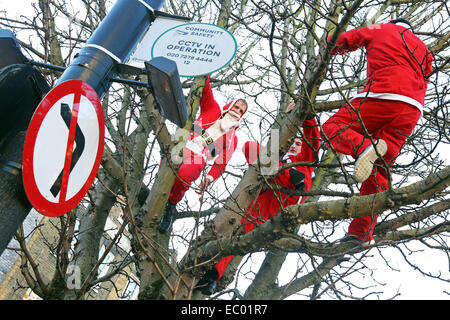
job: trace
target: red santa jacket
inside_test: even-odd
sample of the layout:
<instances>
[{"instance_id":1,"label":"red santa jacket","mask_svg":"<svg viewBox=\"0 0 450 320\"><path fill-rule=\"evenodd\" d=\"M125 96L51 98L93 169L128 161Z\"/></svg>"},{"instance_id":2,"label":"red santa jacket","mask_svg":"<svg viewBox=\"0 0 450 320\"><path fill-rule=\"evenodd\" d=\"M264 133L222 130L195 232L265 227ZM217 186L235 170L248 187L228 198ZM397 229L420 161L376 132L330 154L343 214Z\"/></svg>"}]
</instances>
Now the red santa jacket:
<instances>
[{"instance_id":1,"label":"red santa jacket","mask_svg":"<svg viewBox=\"0 0 450 320\"><path fill-rule=\"evenodd\" d=\"M206 80L200 101L200 115L194 123L205 130L208 128L224 115L234 104L235 100L227 104L222 109L215 99L210 84L209 75ZM235 133L237 126L224 134L214 142L215 148L215 155L217 155L211 168L208 174L215 181L224 171L233 154L237 147L238 139ZM214 157L206 147L202 153L209 159L213 159ZM198 134L192 130L190 134L189 140L191 140L198 136Z\"/></svg>"},{"instance_id":2,"label":"red santa jacket","mask_svg":"<svg viewBox=\"0 0 450 320\"><path fill-rule=\"evenodd\" d=\"M349 51L353 51L361 47L365 47L367 58L367 82L365 88L355 97L371 97L375 98L402 101L413 105L422 111L428 82L427 76L432 72L432 56L426 45L411 31L402 26L391 23L380 23L357 29L351 30L340 35L332 54L341 54Z\"/></svg>"},{"instance_id":3,"label":"red santa jacket","mask_svg":"<svg viewBox=\"0 0 450 320\"><path fill-rule=\"evenodd\" d=\"M303 121L303 134L307 142L302 141L301 150L297 155L287 155L290 161L283 161L279 163L279 167L287 163L285 162L313 162L317 160L317 152L320 146L320 135L317 123L315 118ZM285 169L277 175L274 181L277 184L289 189L296 189L292 183L289 169ZM302 165L294 167L305 175L304 184L305 182L305 190L310 190L312 182L311 177L314 170L313 166ZM308 197L304 196L299 200L299 196L294 196L287 200L287 205L304 202Z\"/></svg>"},{"instance_id":4,"label":"red santa jacket","mask_svg":"<svg viewBox=\"0 0 450 320\"><path fill-rule=\"evenodd\" d=\"M246 234L251 231L256 225L278 214L282 208L291 205L304 202L307 197L291 196L285 193L270 189L260 194L257 198L253 199L247 210L247 214L240 220L244 225ZM288 155L284 157L290 162L312 162L317 160L317 151L320 146L320 135L316 120L314 119L304 121L303 126L303 132L308 143L302 141L301 151L296 155ZM276 177L271 181L287 189L295 189L291 180L290 169L288 168L278 173ZM257 157L259 150L259 145L255 142L249 141L244 144L243 151L248 163L252 163ZM305 185L304 190L310 190L312 182L311 177L314 167L310 166L301 165L294 167L305 175L304 182ZM287 161L280 161L279 166L285 165Z\"/></svg>"}]
</instances>

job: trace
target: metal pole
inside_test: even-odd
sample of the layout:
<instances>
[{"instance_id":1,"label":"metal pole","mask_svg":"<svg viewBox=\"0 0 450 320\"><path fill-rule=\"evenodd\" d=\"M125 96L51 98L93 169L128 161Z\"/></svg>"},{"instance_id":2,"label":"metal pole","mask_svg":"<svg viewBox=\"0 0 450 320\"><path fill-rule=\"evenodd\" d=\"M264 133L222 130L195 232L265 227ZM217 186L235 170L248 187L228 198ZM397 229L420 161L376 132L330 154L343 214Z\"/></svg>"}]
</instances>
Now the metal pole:
<instances>
[{"instance_id":1,"label":"metal pole","mask_svg":"<svg viewBox=\"0 0 450 320\"><path fill-rule=\"evenodd\" d=\"M87 82L97 93L101 100L111 85L111 79L114 75L114 68L116 64L125 62L153 20L153 10L159 10L166 0L118 0L70 65L64 71L59 79L58 84L68 80L81 80ZM0 256L28 214L31 207L24 194L21 175L14 175L0 170L0 176L7 176L1 180L10 186L4 186L1 201L8 201L11 208L0 211ZM8 161L21 162L22 148L12 147L10 151L2 152L1 158ZM24 136L19 134L10 146L23 146ZM9 218L13 215L14 219Z\"/></svg>"},{"instance_id":2,"label":"metal pole","mask_svg":"<svg viewBox=\"0 0 450 320\"><path fill-rule=\"evenodd\" d=\"M27 198L23 186L20 167L15 171L8 172L4 170L0 170L0 195L1 199L0 208L0 256L14 235L29 213L32 207ZM18 165L20 163L22 154L22 148L17 148L18 145L23 145L25 140L26 131L21 131L10 139L0 155L0 160L11 162Z\"/></svg>"},{"instance_id":3,"label":"metal pole","mask_svg":"<svg viewBox=\"0 0 450 320\"><path fill-rule=\"evenodd\" d=\"M58 84L67 80L77 79L88 83L97 93L101 99L108 90L111 84L110 80L113 76L114 70L114 65L126 61L149 26L152 22L153 14L152 10L159 10L162 6L165 0L118 0L114 6L92 35L88 41L58 80Z\"/></svg>"}]
</instances>

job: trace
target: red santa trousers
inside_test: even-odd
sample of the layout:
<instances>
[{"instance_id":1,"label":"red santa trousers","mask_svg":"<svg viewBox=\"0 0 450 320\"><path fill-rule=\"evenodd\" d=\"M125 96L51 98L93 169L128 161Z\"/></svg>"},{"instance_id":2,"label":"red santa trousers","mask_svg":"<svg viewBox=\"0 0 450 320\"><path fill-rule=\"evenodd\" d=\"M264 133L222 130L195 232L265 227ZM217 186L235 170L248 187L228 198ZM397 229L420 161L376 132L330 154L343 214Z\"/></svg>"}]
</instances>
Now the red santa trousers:
<instances>
[{"instance_id":1,"label":"red santa trousers","mask_svg":"<svg viewBox=\"0 0 450 320\"><path fill-rule=\"evenodd\" d=\"M291 204L286 201L290 196L280 192L276 192L276 196L272 190L267 190L255 199L253 199L247 211L247 214L241 219L241 223L244 224L245 234L249 233L252 230L259 224L270 219L270 217L273 217L281 211L281 209ZM231 255L222 258L215 266L218 273L217 280L221 278L224 272L232 259L235 255ZM281 201L281 207L279 206Z\"/></svg>"},{"instance_id":2,"label":"red santa trousers","mask_svg":"<svg viewBox=\"0 0 450 320\"><path fill-rule=\"evenodd\" d=\"M184 153L184 157L183 162L178 171L177 176L174 183L169 196L169 201L173 204L180 202L184 196L186 192L190 187L193 182L198 179L201 173L205 166L205 161L204 157L198 154L193 152L189 149L185 147Z\"/></svg>"},{"instance_id":3,"label":"red santa trousers","mask_svg":"<svg viewBox=\"0 0 450 320\"><path fill-rule=\"evenodd\" d=\"M278 191L276 196L273 191L267 190L252 201L248 208L247 213L241 220L244 225L246 235L259 224L270 219L270 217L273 217L281 211L281 209L291 204L286 201L289 196ZM215 266L218 273L217 280L221 278L227 267L234 256L233 254L222 258ZM279 206L281 201L281 207Z\"/></svg>"},{"instance_id":4,"label":"red santa trousers","mask_svg":"<svg viewBox=\"0 0 450 320\"><path fill-rule=\"evenodd\" d=\"M371 143L370 139L365 136L359 118L360 117L367 131L371 135L373 140L382 139L387 143L388 149L383 158L389 166L392 166L403 145L412 132L421 116L420 110L413 106L404 102L398 101L369 98L358 98L350 102L354 110L348 105L344 106L324 123L322 127L325 135L323 139L330 142L333 147L340 153L352 156L356 159ZM360 195L367 195L387 190L389 183L387 170L379 158L375 165L371 176L361 184ZM354 218L350 224L348 233L354 235L363 240L372 240L374 227L376 223L378 215L374 215Z\"/></svg>"}]
</instances>

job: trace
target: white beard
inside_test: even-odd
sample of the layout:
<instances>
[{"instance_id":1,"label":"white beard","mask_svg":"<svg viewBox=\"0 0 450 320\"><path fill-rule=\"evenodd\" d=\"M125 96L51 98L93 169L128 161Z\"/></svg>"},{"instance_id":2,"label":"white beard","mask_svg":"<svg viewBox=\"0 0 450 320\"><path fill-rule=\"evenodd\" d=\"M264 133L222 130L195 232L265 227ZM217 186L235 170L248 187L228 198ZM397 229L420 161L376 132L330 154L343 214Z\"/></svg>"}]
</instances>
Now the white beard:
<instances>
[{"instance_id":1,"label":"white beard","mask_svg":"<svg viewBox=\"0 0 450 320\"><path fill-rule=\"evenodd\" d=\"M217 121L207 129L205 130L211 138L215 141L228 131L233 128L239 124L240 117L236 112L229 110L223 117ZM206 147L206 143L202 137L199 136L188 142L188 148L197 153L201 153L204 147Z\"/></svg>"},{"instance_id":2,"label":"white beard","mask_svg":"<svg viewBox=\"0 0 450 320\"><path fill-rule=\"evenodd\" d=\"M209 127L206 131L214 141L215 141L228 131L233 128L239 124L239 120L240 118L238 114L230 110L230 111L225 114L222 118L217 120L214 124Z\"/></svg>"},{"instance_id":3,"label":"white beard","mask_svg":"<svg viewBox=\"0 0 450 320\"><path fill-rule=\"evenodd\" d=\"M230 129L234 127L239 123L240 117L238 114L231 110L224 115L220 121L220 128L221 128L223 132L227 132Z\"/></svg>"}]
</instances>

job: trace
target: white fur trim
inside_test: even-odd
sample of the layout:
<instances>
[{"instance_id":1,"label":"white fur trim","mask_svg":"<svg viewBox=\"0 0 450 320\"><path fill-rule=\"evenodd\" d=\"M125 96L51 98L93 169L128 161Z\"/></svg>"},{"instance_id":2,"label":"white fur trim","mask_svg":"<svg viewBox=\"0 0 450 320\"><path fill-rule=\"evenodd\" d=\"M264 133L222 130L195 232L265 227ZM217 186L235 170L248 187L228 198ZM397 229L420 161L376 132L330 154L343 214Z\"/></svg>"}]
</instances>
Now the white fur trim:
<instances>
[{"instance_id":1,"label":"white fur trim","mask_svg":"<svg viewBox=\"0 0 450 320\"><path fill-rule=\"evenodd\" d=\"M234 105L238 99L234 100L233 100L229 103L229 107L227 108L229 109L221 109L221 113L222 115L230 110ZM227 105L228 105L227 103L226 105L222 106L225 107Z\"/></svg>"},{"instance_id":2,"label":"white fur trim","mask_svg":"<svg viewBox=\"0 0 450 320\"><path fill-rule=\"evenodd\" d=\"M382 93L366 92L362 92L358 94L351 100L358 98L364 98L366 97L379 99L386 100L390 100L401 101L409 104L417 108L421 111L421 114L423 114L423 105L419 102L418 101L407 96L397 94L389 93Z\"/></svg>"},{"instance_id":3,"label":"white fur trim","mask_svg":"<svg viewBox=\"0 0 450 320\"><path fill-rule=\"evenodd\" d=\"M200 155L206 160L206 155L203 154L203 148L200 147L197 143L193 142L191 141L193 140L188 140L186 144L186 148L187 148L193 152Z\"/></svg>"},{"instance_id":4,"label":"white fur trim","mask_svg":"<svg viewBox=\"0 0 450 320\"><path fill-rule=\"evenodd\" d=\"M229 103L229 105L228 109L221 109L221 113L222 115L230 110L238 100L246 100L243 98L237 98L233 100ZM248 104L246 110L244 114L241 118L242 120L242 118L247 112L249 108ZM226 105L228 105L227 103Z\"/></svg>"}]
</instances>

